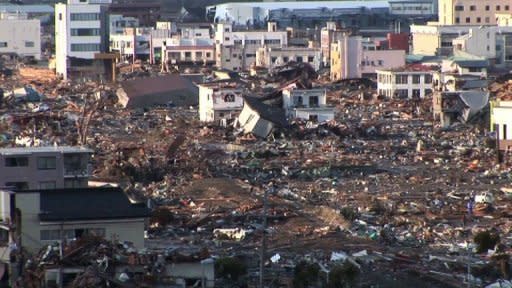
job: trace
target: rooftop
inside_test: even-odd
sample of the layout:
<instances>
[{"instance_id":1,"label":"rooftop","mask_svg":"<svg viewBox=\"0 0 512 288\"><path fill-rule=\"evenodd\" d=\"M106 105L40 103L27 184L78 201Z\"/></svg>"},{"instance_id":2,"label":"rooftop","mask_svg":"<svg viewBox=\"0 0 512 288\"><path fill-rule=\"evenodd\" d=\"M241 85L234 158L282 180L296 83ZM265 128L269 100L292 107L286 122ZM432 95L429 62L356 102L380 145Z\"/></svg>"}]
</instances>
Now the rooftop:
<instances>
[{"instance_id":1,"label":"rooftop","mask_svg":"<svg viewBox=\"0 0 512 288\"><path fill-rule=\"evenodd\" d=\"M93 153L94 151L90 149L85 147L73 146L44 146L40 147L24 147L4 148L0 148L0 155L15 155L22 154L43 153L55 153L53 152L62 153Z\"/></svg>"}]
</instances>

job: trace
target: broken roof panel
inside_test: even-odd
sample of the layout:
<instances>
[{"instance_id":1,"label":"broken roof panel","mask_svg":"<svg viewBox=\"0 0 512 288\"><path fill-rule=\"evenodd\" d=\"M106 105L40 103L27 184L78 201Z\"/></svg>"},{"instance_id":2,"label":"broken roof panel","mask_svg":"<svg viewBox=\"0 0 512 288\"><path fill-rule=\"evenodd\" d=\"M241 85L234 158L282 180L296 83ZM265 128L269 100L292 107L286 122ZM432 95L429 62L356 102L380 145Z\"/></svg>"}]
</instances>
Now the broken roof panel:
<instances>
[{"instance_id":1,"label":"broken roof panel","mask_svg":"<svg viewBox=\"0 0 512 288\"><path fill-rule=\"evenodd\" d=\"M284 110L280 108L275 107L265 104L256 98L248 96L244 98L246 104L259 114L260 117L273 123L281 127L285 127L289 125L286 119Z\"/></svg>"}]
</instances>

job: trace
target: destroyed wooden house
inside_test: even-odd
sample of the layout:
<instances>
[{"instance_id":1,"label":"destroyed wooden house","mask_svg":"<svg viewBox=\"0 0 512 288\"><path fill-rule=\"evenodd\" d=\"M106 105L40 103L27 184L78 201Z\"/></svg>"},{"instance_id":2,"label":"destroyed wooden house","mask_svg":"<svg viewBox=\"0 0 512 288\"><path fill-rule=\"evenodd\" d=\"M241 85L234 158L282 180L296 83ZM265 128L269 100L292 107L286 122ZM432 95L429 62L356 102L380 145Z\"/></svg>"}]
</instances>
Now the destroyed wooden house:
<instances>
[{"instance_id":1,"label":"destroyed wooden house","mask_svg":"<svg viewBox=\"0 0 512 288\"><path fill-rule=\"evenodd\" d=\"M238 119L238 125L243 129L245 133L251 133L259 137L266 138L275 128L280 127L284 128L288 126L288 123L286 119L284 110L276 107L270 106L253 97L244 97L244 106Z\"/></svg>"},{"instance_id":2,"label":"destroyed wooden house","mask_svg":"<svg viewBox=\"0 0 512 288\"><path fill-rule=\"evenodd\" d=\"M434 119L441 122L442 126L446 127L451 125L455 122L465 123L469 121L489 104L489 92L474 90L469 91L457 91L443 92L434 94L433 103Z\"/></svg>"},{"instance_id":3,"label":"destroyed wooden house","mask_svg":"<svg viewBox=\"0 0 512 288\"><path fill-rule=\"evenodd\" d=\"M198 105L199 89L193 82L182 76L173 74L164 76L136 79L123 82L116 93L120 104L126 108L149 108L155 106L173 106L186 107Z\"/></svg>"}]
</instances>

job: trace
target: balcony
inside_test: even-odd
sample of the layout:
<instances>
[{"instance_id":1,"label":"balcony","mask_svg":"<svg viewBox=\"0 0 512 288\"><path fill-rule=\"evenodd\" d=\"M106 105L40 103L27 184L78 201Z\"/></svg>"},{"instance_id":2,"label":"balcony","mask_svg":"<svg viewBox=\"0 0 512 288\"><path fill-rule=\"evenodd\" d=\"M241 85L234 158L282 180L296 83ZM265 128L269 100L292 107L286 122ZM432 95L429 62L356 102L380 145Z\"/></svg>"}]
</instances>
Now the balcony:
<instances>
[{"instance_id":1,"label":"balcony","mask_svg":"<svg viewBox=\"0 0 512 288\"><path fill-rule=\"evenodd\" d=\"M72 178L79 177L90 177L92 174L92 165L88 164L88 165L84 167L72 166L65 166L64 169L64 177L74 177Z\"/></svg>"}]
</instances>

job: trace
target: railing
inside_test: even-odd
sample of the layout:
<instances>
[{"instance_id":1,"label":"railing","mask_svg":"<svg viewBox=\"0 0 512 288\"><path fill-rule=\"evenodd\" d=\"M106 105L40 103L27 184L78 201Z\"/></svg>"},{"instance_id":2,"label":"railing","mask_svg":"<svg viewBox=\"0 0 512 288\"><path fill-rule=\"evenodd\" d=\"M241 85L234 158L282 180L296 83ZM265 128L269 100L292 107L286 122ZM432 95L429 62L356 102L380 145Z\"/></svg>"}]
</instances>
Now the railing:
<instances>
[{"instance_id":1,"label":"railing","mask_svg":"<svg viewBox=\"0 0 512 288\"><path fill-rule=\"evenodd\" d=\"M74 167L65 167L64 170L64 176L67 177L73 177L77 176L82 177L87 177L91 175L92 173L92 167L91 165L87 165L87 167L78 167L80 168Z\"/></svg>"}]
</instances>

